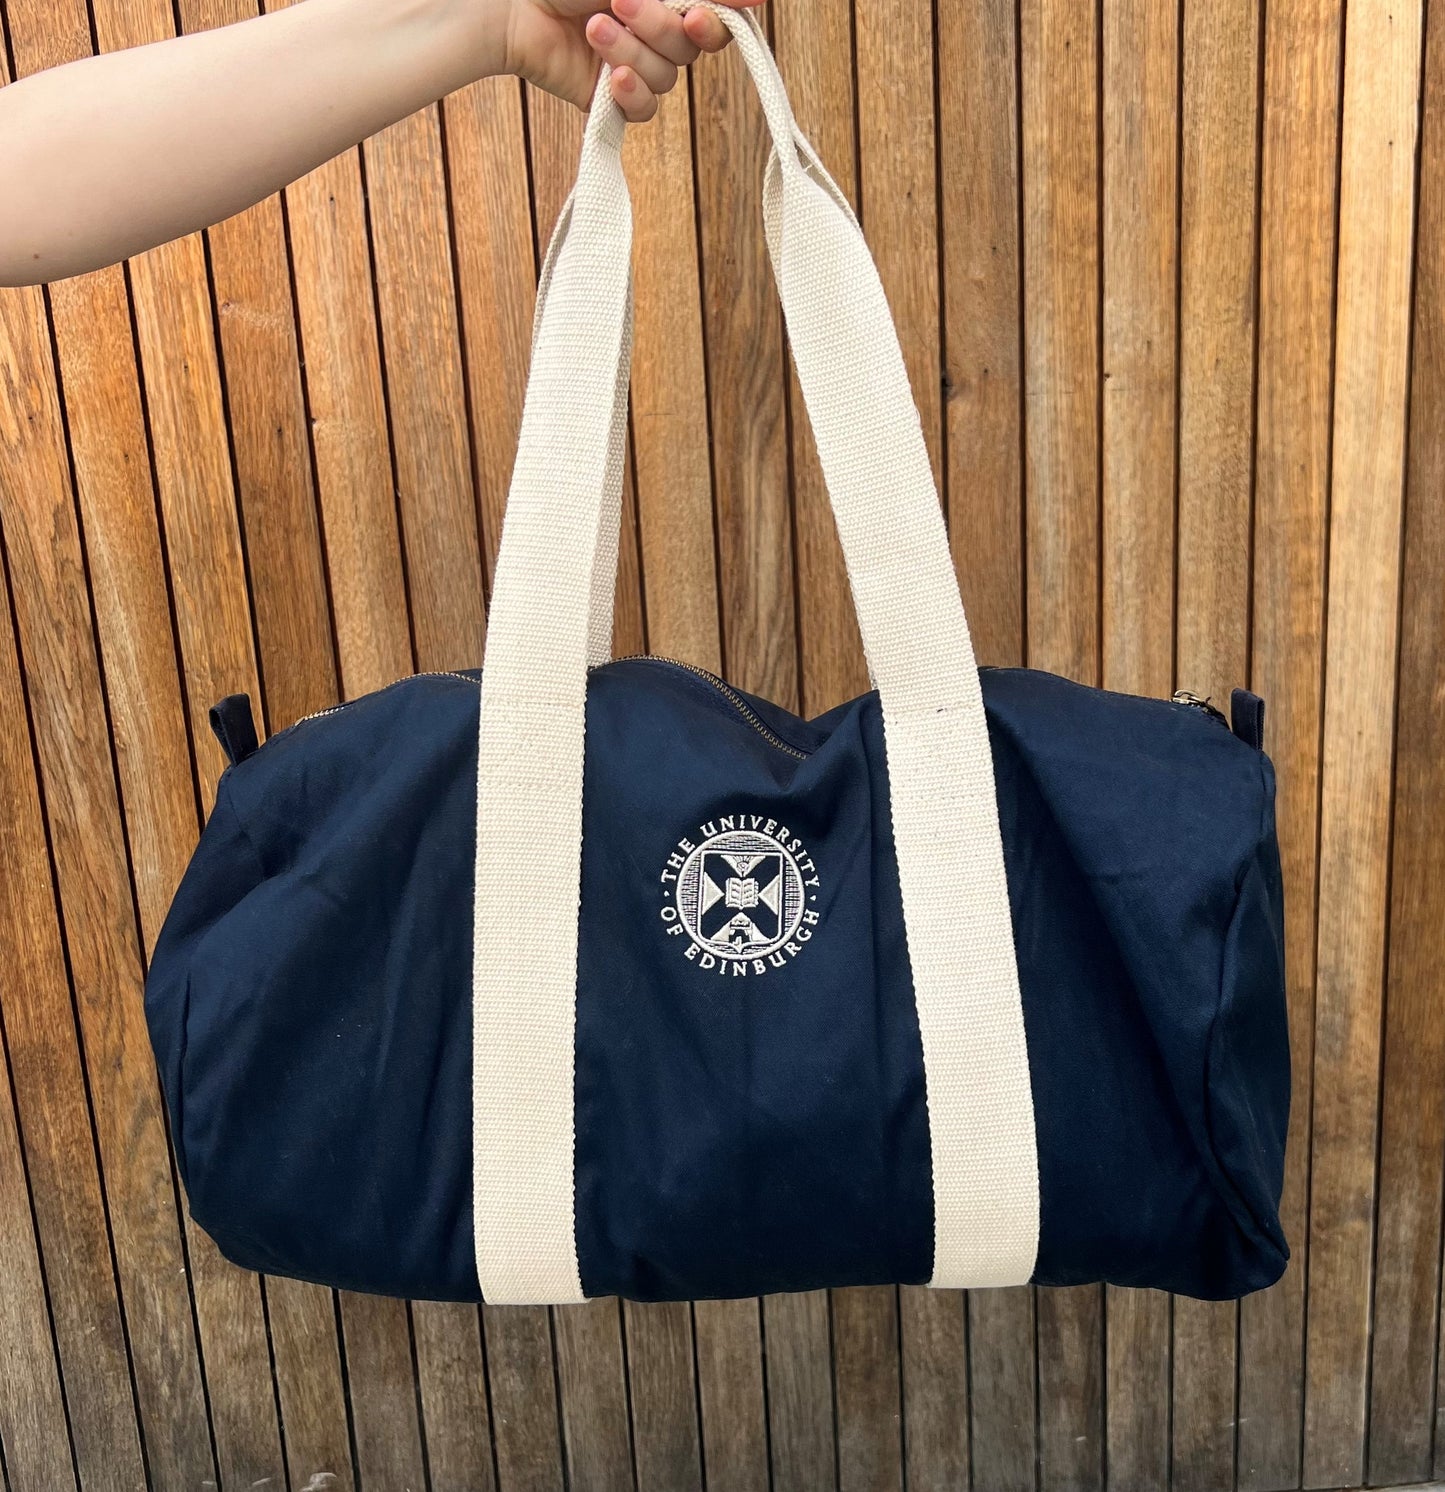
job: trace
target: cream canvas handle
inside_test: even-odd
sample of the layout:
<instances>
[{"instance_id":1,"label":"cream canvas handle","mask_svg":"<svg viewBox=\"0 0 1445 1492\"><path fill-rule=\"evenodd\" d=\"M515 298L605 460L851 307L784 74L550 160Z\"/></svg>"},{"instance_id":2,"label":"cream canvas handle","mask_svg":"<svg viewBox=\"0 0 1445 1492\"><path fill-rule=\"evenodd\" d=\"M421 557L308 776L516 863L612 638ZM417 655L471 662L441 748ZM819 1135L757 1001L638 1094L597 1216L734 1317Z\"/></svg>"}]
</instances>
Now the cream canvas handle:
<instances>
[{"instance_id":1,"label":"cream canvas handle","mask_svg":"<svg viewBox=\"0 0 1445 1492\"><path fill-rule=\"evenodd\" d=\"M758 89L773 142L764 188L764 221L789 335L841 539L868 663L880 694L904 916L923 1051L935 1204L935 1286L1020 1284L1031 1276L1038 1243L1038 1186L1033 1109L991 760L979 679L918 416L881 283L851 210L799 134L778 71L755 18L700 0L729 26ZM623 126L603 73L586 130L576 186L552 240L539 299L532 367L491 605L480 708L474 948L474 1212L479 1283L491 1302L582 1299L574 1234L572 1101L587 666L608 656L631 341L631 212L620 157Z\"/></svg>"}]
</instances>

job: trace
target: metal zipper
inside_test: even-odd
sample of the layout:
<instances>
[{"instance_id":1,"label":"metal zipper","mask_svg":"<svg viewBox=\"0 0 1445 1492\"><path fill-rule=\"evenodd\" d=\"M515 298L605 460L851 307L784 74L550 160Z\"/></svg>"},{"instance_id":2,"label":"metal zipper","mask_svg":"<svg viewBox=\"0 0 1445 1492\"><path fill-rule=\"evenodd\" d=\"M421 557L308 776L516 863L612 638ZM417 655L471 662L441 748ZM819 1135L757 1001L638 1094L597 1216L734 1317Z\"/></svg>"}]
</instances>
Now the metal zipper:
<instances>
[{"instance_id":1,"label":"metal zipper","mask_svg":"<svg viewBox=\"0 0 1445 1492\"><path fill-rule=\"evenodd\" d=\"M699 666L675 659L653 655L635 654L609 661L615 662L642 661L659 663L682 669L704 680L736 709L739 714L772 746L800 760L807 760L809 754L785 742L764 724L746 702L718 676ZM332 715L348 708L357 700L342 702L299 718L276 735L282 735L302 724ZM445 677L480 686L480 678L449 671L431 671L411 675L394 683L391 687L408 682L412 679Z\"/></svg>"},{"instance_id":2,"label":"metal zipper","mask_svg":"<svg viewBox=\"0 0 1445 1492\"><path fill-rule=\"evenodd\" d=\"M1209 698L1203 698L1188 690L1181 689L1174 692L1172 696L1172 702L1183 706L1201 711L1208 717L1217 721L1228 729L1229 723L1225 715L1217 708L1211 704Z\"/></svg>"},{"instance_id":3,"label":"metal zipper","mask_svg":"<svg viewBox=\"0 0 1445 1492\"><path fill-rule=\"evenodd\" d=\"M280 731L268 738L268 742L275 739L302 724L336 714L359 702L364 696L352 700L348 700L298 718ZM417 678L447 677L478 685L481 681L468 675L447 671L425 671L396 680L384 688L393 688Z\"/></svg>"},{"instance_id":4,"label":"metal zipper","mask_svg":"<svg viewBox=\"0 0 1445 1492\"><path fill-rule=\"evenodd\" d=\"M699 666L676 659L654 655L634 654L611 660L615 662L644 661L659 663L682 669L704 680L734 707L743 718L772 746L800 760L807 760L810 754L784 741L765 725L743 698L718 676Z\"/></svg>"}]
</instances>

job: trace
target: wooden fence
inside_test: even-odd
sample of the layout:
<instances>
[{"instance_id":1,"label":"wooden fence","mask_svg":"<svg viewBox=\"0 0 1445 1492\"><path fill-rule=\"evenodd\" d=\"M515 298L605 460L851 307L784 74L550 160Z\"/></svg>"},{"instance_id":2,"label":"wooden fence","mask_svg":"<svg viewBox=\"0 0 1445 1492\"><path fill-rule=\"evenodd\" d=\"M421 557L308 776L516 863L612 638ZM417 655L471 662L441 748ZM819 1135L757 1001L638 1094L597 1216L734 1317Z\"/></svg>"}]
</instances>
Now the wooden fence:
<instances>
[{"instance_id":1,"label":"wooden fence","mask_svg":"<svg viewBox=\"0 0 1445 1492\"><path fill-rule=\"evenodd\" d=\"M7 1487L398 1489L694 1488L1265 1489L1410 1482L1445 1476L1438 1366L1445 1077L1445 2L1400 0L1036 0L778 0L769 23L802 120L858 205L895 309L982 654L1150 695L1248 682L1267 698L1285 857L1295 1100L1284 1209L1295 1261L1279 1286L1236 1307L1097 1288L971 1294L871 1289L691 1306L476 1309L363 1298L236 1271L189 1221L178 1193L140 999L144 966L221 768L204 711L233 690L261 699L269 728L412 671L477 663L524 379L536 262L571 177L579 117L508 79L479 84L387 132L237 219L113 269L41 291L0 291L0 526L8 601L0 614L0 1444ZM638 328L617 641L694 661L810 715L867 686L844 579L756 225L764 137L736 58L707 62L628 145L637 210ZM255 13L246 0L3 0L6 76Z\"/></svg>"}]
</instances>

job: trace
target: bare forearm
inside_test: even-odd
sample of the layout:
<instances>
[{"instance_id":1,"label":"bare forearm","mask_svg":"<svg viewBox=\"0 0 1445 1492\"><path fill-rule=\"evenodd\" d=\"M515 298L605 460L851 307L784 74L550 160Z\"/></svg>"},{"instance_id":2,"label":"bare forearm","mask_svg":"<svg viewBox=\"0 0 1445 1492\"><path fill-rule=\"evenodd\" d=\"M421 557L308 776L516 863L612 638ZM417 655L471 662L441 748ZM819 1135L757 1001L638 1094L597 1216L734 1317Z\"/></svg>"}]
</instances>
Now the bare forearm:
<instances>
[{"instance_id":1,"label":"bare forearm","mask_svg":"<svg viewBox=\"0 0 1445 1492\"><path fill-rule=\"evenodd\" d=\"M42 73L0 90L0 284L37 283L91 270L223 219L262 199L331 157L476 77L503 70L504 27L485 24L496 0L309 0L259 19L146 47L105 55Z\"/></svg>"}]
</instances>

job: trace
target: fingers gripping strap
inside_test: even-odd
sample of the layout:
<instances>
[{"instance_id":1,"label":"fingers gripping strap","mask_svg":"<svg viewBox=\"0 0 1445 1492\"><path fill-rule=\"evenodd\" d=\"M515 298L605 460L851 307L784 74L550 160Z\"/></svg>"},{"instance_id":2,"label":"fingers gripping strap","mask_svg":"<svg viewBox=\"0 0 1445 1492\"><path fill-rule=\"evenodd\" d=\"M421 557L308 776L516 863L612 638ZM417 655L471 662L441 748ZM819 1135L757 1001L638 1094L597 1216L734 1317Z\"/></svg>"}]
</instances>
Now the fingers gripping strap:
<instances>
[{"instance_id":1,"label":"fingers gripping strap","mask_svg":"<svg viewBox=\"0 0 1445 1492\"><path fill-rule=\"evenodd\" d=\"M753 17L707 4L731 29L758 88L774 144L765 184L765 226L798 370L838 525L868 660L882 703L901 889L925 1066L935 1200L934 1285L1011 1285L1031 1276L1038 1241L1038 1182L1032 1102L988 739L974 658L916 410L880 281L848 205L800 137L774 63ZM489 628L479 754L476 1095L478 1271L488 1299L572 1299L580 1292L572 1231L572 1067L585 659L598 655L604 597L609 629L616 560L616 504L620 471L629 321L626 277L601 262L625 257L617 118L601 80L572 202L554 241ZM546 931L504 925L519 892L546 914ZM572 368L559 400L558 366ZM576 619L580 597L592 616Z\"/></svg>"}]
</instances>

